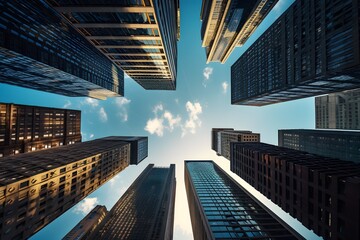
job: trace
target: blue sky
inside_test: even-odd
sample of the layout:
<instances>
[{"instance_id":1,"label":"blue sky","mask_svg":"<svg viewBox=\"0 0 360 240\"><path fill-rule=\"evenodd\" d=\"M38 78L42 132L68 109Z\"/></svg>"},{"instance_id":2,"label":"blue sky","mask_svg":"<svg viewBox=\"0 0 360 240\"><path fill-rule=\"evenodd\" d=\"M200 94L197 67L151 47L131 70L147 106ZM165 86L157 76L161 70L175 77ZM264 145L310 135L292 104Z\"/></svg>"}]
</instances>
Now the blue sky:
<instances>
[{"instance_id":1,"label":"blue sky","mask_svg":"<svg viewBox=\"0 0 360 240\"><path fill-rule=\"evenodd\" d=\"M235 49L225 64L215 63L206 64L205 50L201 47L200 30L201 25L200 16L201 1L181 0L181 37L178 43L178 78L176 91L146 91L129 78L125 78L125 98L111 98L105 101L100 101L88 98L72 98L8 85L0 84L0 101L42 106L78 109L82 110L82 132L84 141L111 135L130 135L149 136L149 156L139 166L130 166L118 175L31 238L35 240L40 239L60 239L73 227L97 204L105 205L109 210L145 167L150 163L162 166L168 166L171 162L176 164L177 191L176 198L174 240L193 239L186 198L183 175L184 171L183 161L187 159L213 159L246 188L303 234L308 239L317 239L315 235L252 188L235 175L230 172L229 161L216 155L211 149L210 144L211 139L210 134L212 127L229 127L250 130L261 133L261 138L263 142L277 145L277 130L289 128L314 128L314 98L305 99L261 107L236 106L230 105L230 67L251 44L293 1L281 0L269 15L243 47Z\"/></svg>"}]
</instances>

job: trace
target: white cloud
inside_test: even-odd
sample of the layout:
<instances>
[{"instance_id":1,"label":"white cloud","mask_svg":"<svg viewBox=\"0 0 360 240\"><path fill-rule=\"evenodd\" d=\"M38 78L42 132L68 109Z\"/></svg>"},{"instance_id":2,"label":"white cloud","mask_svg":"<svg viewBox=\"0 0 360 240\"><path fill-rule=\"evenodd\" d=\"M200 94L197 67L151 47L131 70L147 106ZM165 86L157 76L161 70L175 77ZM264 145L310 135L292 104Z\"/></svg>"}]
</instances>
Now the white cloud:
<instances>
[{"instance_id":1,"label":"white cloud","mask_svg":"<svg viewBox=\"0 0 360 240\"><path fill-rule=\"evenodd\" d=\"M225 80L222 84L223 92L225 95L227 93L228 85L228 84Z\"/></svg>"},{"instance_id":2,"label":"white cloud","mask_svg":"<svg viewBox=\"0 0 360 240\"><path fill-rule=\"evenodd\" d=\"M73 104L68 100L67 100L63 107L63 108L67 108L71 106Z\"/></svg>"},{"instance_id":3,"label":"white cloud","mask_svg":"<svg viewBox=\"0 0 360 240\"><path fill-rule=\"evenodd\" d=\"M161 137L162 135L163 137L164 130L163 119L161 118L157 118L156 116L156 118L148 120L145 128L143 129L149 132L150 134L154 134L154 133Z\"/></svg>"},{"instance_id":4,"label":"white cloud","mask_svg":"<svg viewBox=\"0 0 360 240\"><path fill-rule=\"evenodd\" d=\"M209 67L205 67L203 71L203 75L207 81L208 79L209 81L210 76L213 72L213 68Z\"/></svg>"},{"instance_id":5,"label":"white cloud","mask_svg":"<svg viewBox=\"0 0 360 240\"><path fill-rule=\"evenodd\" d=\"M89 138L92 139L94 136L94 134L90 134Z\"/></svg>"},{"instance_id":6,"label":"white cloud","mask_svg":"<svg viewBox=\"0 0 360 240\"><path fill-rule=\"evenodd\" d=\"M183 127L182 136L184 136L189 132L193 134L197 133L196 132L196 129L201 126L202 123L199 117L199 116L202 112L202 108L200 103L199 102L191 103L189 100L186 104L186 109L188 113L188 120L186 120L185 124Z\"/></svg>"},{"instance_id":7,"label":"white cloud","mask_svg":"<svg viewBox=\"0 0 360 240\"><path fill-rule=\"evenodd\" d=\"M117 115L121 118L123 122L129 121L128 120L128 113L127 106L130 104L131 100L130 100L125 97L120 97L115 99L115 103L119 111Z\"/></svg>"},{"instance_id":8,"label":"white cloud","mask_svg":"<svg viewBox=\"0 0 360 240\"><path fill-rule=\"evenodd\" d=\"M101 121L103 122L107 122L108 118L107 114L104 108L102 106L99 111L99 116Z\"/></svg>"},{"instance_id":9,"label":"white cloud","mask_svg":"<svg viewBox=\"0 0 360 240\"><path fill-rule=\"evenodd\" d=\"M98 198L96 197L92 198L86 198L83 200L78 204L76 206L74 210L75 213L77 214L81 214L85 215L89 213L98 203Z\"/></svg>"},{"instance_id":10,"label":"white cloud","mask_svg":"<svg viewBox=\"0 0 360 240\"><path fill-rule=\"evenodd\" d=\"M163 116L168 122L170 131L173 131L174 127L179 125L181 120L181 118L182 117L178 116L174 118L172 114L168 111L165 111L164 115Z\"/></svg>"},{"instance_id":11,"label":"white cloud","mask_svg":"<svg viewBox=\"0 0 360 240\"><path fill-rule=\"evenodd\" d=\"M179 99L177 97L175 100L176 105L177 104L179 104Z\"/></svg>"},{"instance_id":12,"label":"white cloud","mask_svg":"<svg viewBox=\"0 0 360 240\"><path fill-rule=\"evenodd\" d=\"M162 104L159 104L155 106L153 110L153 111L156 115L159 111L163 111L163 109L164 109Z\"/></svg>"},{"instance_id":13,"label":"white cloud","mask_svg":"<svg viewBox=\"0 0 360 240\"><path fill-rule=\"evenodd\" d=\"M92 107L97 107L99 105L99 101L95 99L91 98L86 98L85 100L81 102L81 104L88 105L90 105Z\"/></svg>"}]
</instances>

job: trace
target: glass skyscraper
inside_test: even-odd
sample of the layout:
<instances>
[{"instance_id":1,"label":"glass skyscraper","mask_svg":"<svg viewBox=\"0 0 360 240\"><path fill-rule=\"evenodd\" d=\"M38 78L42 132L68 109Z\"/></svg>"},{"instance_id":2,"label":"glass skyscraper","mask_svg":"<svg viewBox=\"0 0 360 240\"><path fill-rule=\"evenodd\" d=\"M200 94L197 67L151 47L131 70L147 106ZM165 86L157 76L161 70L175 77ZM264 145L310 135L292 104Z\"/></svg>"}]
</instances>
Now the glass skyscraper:
<instances>
[{"instance_id":1,"label":"glass skyscraper","mask_svg":"<svg viewBox=\"0 0 360 240\"><path fill-rule=\"evenodd\" d=\"M293 230L289 226L249 193L212 161L207 160L201 161L185 161L185 183L194 238L195 240L226 239L273 239L282 240L303 239L300 235Z\"/></svg>"},{"instance_id":2,"label":"glass skyscraper","mask_svg":"<svg viewBox=\"0 0 360 240\"><path fill-rule=\"evenodd\" d=\"M0 1L0 82L73 97L81 96L102 99L117 96L124 96L124 75L122 70L105 56L99 52L97 48L92 45L57 12L44 0L12 1L11 0Z\"/></svg>"},{"instance_id":3,"label":"glass skyscraper","mask_svg":"<svg viewBox=\"0 0 360 240\"><path fill-rule=\"evenodd\" d=\"M265 0L249 1L227 0L203 0L200 17L202 21L201 33L202 45L206 49L207 62L219 62L224 63L236 46L242 46L247 40L279 0Z\"/></svg>"},{"instance_id":4,"label":"glass skyscraper","mask_svg":"<svg viewBox=\"0 0 360 240\"><path fill-rule=\"evenodd\" d=\"M133 0L126 1L110 0L90 0L84 1L62 0L49 0L52 6L84 36L95 47L116 65L125 71L127 75L133 79L145 89L160 90L176 90L177 68L177 41L180 36L180 17L179 0L149 0L145 1Z\"/></svg>"},{"instance_id":5,"label":"glass skyscraper","mask_svg":"<svg viewBox=\"0 0 360 240\"><path fill-rule=\"evenodd\" d=\"M335 92L358 88L360 87L360 53L359 49L360 41L359 32L360 20L360 8L359 1L348 0L344 1L332 0L325 1L313 0L296 0L242 55L231 67L231 104L260 106Z\"/></svg>"},{"instance_id":6,"label":"glass skyscraper","mask_svg":"<svg viewBox=\"0 0 360 240\"><path fill-rule=\"evenodd\" d=\"M105 217L102 223L97 227L92 235L87 239L96 239L100 240L119 239L126 240L124 239L159 240L157 239L171 240L173 237L174 211L176 182L175 175L175 165L171 163L170 167L155 167L150 163L148 166L133 183Z\"/></svg>"},{"instance_id":7,"label":"glass skyscraper","mask_svg":"<svg viewBox=\"0 0 360 240\"><path fill-rule=\"evenodd\" d=\"M323 156L335 158L360 163L360 131L331 130L326 130L300 129L283 129L278 131L278 144L279 146L293 149L307 152Z\"/></svg>"}]
</instances>

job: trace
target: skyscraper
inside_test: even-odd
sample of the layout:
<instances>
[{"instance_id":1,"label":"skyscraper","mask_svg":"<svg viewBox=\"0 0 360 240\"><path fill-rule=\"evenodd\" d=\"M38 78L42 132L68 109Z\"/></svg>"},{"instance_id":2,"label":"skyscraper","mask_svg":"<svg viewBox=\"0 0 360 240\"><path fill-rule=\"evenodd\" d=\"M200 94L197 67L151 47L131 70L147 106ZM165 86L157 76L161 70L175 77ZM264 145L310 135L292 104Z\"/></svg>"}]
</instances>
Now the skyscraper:
<instances>
[{"instance_id":1,"label":"skyscraper","mask_svg":"<svg viewBox=\"0 0 360 240\"><path fill-rule=\"evenodd\" d=\"M28 152L65 145L81 142L81 130L80 126L81 122L81 112L77 110L50 108L34 106L5 103L0 103L0 158L3 157L20 153Z\"/></svg>"},{"instance_id":2,"label":"skyscraper","mask_svg":"<svg viewBox=\"0 0 360 240\"><path fill-rule=\"evenodd\" d=\"M231 104L259 106L308 97L351 89L360 88L360 54L359 47L360 43L359 32L359 1L343 1L331 0L324 2L316 0L297 0L270 26L264 34L258 38L231 67Z\"/></svg>"},{"instance_id":3,"label":"skyscraper","mask_svg":"<svg viewBox=\"0 0 360 240\"><path fill-rule=\"evenodd\" d=\"M316 128L331 129L343 129L360 130L360 89L354 89L356 90L345 91L315 98L316 122Z\"/></svg>"},{"instance_id":4,"label":"skyscraper","mask_svg":"<svg viewBox=\"0 0 360 240\"><path fill-rule=\"evenodd\" d=\"M130 143L112 138L106 138L34 152L26 153L2 158L0 162L0 206L4 206L0 209L0 230L0 239L26 239L38 231L87 196L124 169L130 164L131 152Z\"/></svg>"},{"instance_id":5,"label":"skyscraper","mask_svg":"<svg viewBox=\"0 0 360 240\"><path fill-rule=\"evenodd\" d=\"M211 133L211 149L215 151L215 152L219 152L217 151L218 147L218 133L222 131L228 130L230 131L235 129L231 128L212 128Z\"/></svg>"},{"instance_id":6,"label":"skyscraper","mask_svg":"<svg viewBox=\"0 0 360 240\"><path fill-rule=\"evenodd\" d=\"M360 239L360 165L352 162L329 158L304 152L262 143L231 143L231 171L235 173L251 185L292 216L298 219L302 224L327 240L355 240Z\"/></svg>"},{"instance_id":7,"label":"skyscraper","mask_svg":"<svg viewBox=\"0 0 360 240\"><path fill-rule=\"evenodd\" d=\"M293 149L307 152L323 156L335 158L360 163L360 131L348 131L326 130L295 129L289 130L278 130L278 144L279 146Z\"/></svg>"},{"instance_id":8,"label":"skyscraper","mask_svg":"<svg viewBox=\"0 0 360 240\"><path fill-rule=\"evenodd\" d=\"M148 156L148 137L142 136L144 137L130 136L120 136L122 137L117 136L113 136L111 137L106 137L105 139L123 140L129 143L130 143L131 154L130 159L130 164L134 165L138 164Z\"/></svg>"},{"instance_id":9,"label":"skyscraper","mask_svg":"<svg viewBox=\"0 0 360 240\"><path fill-rule=\"evenodd\" d=\"M201 33L202 45L206 49L207 63L212 62L219 62L224 63L236 46L242 46L251 35L266 16L279 0L238 1L234 0L203 0L200 17L202 21Z\"/></svg>"},{"instance_id":10,"label":"skyscraper","mask_svg":"<svg viewBox=\"0 0 360 240\"><path fill-rule=\"evenodd\" d=\"M212 161L207 160L201 161L185 161L185 183L194 238L195 240L202 239L280 239L284 240L299 239L303 239L302 237L241 186Z\"/></svg>"},{"instance_id":11,"label":"skyscraper","mask_svg":"<svg viewBox=\"0 0 360 240\"><path fill-rule=\"evenodd\" d=\"M212 132L214 136L212 139L212 141L215 141L215 137L216 139L216 143L214 142L212 144L214 146L213 150L218 154L216 155L222 156L229 160L230 160L230 142L259 142L260 140L260 134L258 133L252 133L252 131L237 130L229 129L213 129Z\"/></svg>"},{"instance_id":12,"label":"skyscraper","mask_svg":"<svg viewBox=\"0 0 360 240\"><path fill-rule=\"evenodd\" d=\"M90 213L85 216L64 238L61 240L86 240L91 234L95 229L102 221L105 217L108 212L105 206L98 205L93 209L92 209Z\"/></svg>"},{"instance_id":13,"label":"skyscraper","mask_svg":"<svg viewBox=\"0 0 360 240\"><path fill-rule=\"evenodd\" d=\"M92 44L99 50L145 89L164 90L176 90L177 66L177 41L180 36L180 17L179 0L123 1L107 1L89 0L84 2L80 1L64 0L49 0L53 7L65 18Z\"/></svg>"},{"instance_id":14,"label":"skyscraper","mask_svg":"<svg viewBox=\"0 0 360 240\"><path fill-rule=\"evenodd\" d=\"M106 57L99 52L97 48L93 46L75 29L66 21L45 1L30 0L24 1L12 1L6 0L0 2L0 82L73 97L78 96L86 96L99 99L106 99L107 97L120 96L124 95L124 78L123 71Z\"/></svg>"},{"instance_id":15,"label":"skyscraper","mask_svg":"<svg viewBox=\"0 0 360 240\"><path fill-rule=\"evenodd\" d=\"M110 239L130 239L153 240L162 239L167 240L171 240L173 236L174 210L176 181L175 178L175 165L171 164L169 168L156 168L153 164L149 164L148 166L133 183L106 216L104 220L96 229L89 239L107 240Z\"/></svg>"}]
</instances>

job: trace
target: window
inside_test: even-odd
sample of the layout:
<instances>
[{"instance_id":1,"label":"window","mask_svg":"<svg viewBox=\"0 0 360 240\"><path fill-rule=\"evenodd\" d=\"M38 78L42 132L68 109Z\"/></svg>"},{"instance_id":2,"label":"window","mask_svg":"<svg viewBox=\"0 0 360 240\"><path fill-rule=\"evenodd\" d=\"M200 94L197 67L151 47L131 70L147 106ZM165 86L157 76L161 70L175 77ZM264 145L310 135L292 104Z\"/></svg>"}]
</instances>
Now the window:
<instances>
[{"instance_id":1,"label":"window","mask_svg":"<svg viewBox=\"0 0 360 240\"><path fill-rule=\"evenodd\" d=\"M25 181L25 182L20 183L20 189L25 187L29 186L29 181Z\"/></svg>"}]
</instances>

